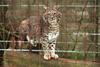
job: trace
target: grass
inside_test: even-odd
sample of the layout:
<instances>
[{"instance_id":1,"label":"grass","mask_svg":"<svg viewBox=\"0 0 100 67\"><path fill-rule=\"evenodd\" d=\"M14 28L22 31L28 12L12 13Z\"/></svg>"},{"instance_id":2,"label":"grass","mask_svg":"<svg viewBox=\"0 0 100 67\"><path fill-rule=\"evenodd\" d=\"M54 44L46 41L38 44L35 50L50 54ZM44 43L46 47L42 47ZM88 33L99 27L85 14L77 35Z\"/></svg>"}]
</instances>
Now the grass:
<instances>
[{"instance_id":1,"label":"grass","mask_svg":"<svg viewBox=\"0 0 100 67\"><path fill-rule=\"evenodd\" d=\"M51 60L47 61L43 59L41 55L34 54L27 52L15 52L11 51L13 52L5 52L5 58L4 56L5 62L4 60L5 64L5 67L99 67L99 65L95 64L91 64L77 63L78 62L73 63L65 62L61 60Z\"/></svg>"}]
</instances>

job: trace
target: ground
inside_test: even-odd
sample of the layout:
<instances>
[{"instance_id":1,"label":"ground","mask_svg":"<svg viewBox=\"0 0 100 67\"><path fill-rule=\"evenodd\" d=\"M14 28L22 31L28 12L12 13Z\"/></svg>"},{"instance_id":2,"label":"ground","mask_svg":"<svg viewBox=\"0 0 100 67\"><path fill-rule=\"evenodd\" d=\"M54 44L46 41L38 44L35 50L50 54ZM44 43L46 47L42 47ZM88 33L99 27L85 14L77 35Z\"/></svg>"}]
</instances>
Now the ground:
<instances>
[{"instance_id":1,"label":"ground","mask_svg":"<svg viewBox=\"0 0 100 67\"><path fill-rule=\"evenodd\" d=\"M72 60L68 59L60 58L57 60L50 60L48 61L43 59L41 55L35 54L28 52L19 52L11 51L7 51L5 52L4 63L4 67L99 67L100 65L100 63L91 62L85 61L80 61Z\"/></svg>"}]
</instances>

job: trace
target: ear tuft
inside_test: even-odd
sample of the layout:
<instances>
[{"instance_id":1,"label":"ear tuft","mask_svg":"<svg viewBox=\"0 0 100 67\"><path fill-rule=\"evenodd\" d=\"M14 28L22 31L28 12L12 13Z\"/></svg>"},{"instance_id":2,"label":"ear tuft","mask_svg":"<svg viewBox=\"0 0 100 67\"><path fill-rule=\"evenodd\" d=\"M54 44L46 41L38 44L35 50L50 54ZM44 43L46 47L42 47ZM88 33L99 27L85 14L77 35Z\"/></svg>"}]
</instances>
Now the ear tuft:
<instances>
[{"instance_id":1,"label":"ear tuft","mask_svg":"<svg viewBox=\"0 0 100 67\"><path fill-rule=\"evenodd\" d=\"M59 5L54 5L55 10L56 9L59 9Z\"/></svg>"}]
</instances>

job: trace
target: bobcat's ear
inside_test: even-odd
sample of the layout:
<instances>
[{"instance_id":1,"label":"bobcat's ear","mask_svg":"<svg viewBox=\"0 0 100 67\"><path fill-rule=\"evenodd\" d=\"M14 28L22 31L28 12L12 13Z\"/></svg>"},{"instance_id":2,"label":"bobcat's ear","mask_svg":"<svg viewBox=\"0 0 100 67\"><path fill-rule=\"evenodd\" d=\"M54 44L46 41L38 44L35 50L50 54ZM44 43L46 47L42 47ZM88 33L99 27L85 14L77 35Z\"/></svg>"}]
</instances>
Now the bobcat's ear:
<instances>
[{"instance_id":1,"label":"bobcat's ear","mask_svg":"<svg viewBox=\"0 0 100 67\"><path fill-rule=\"evenodd\" d=\"M43 8L46 10L48 7L44 5Z\"/></svg>"},{"instance_id":2,"label":"bobcat's ear","mask_svg":"<svg viewBox=\"0 0 100 67\"><path fill-rule=\"evenodd\" d=\"M54 5L54 7L53 8L58 10L60 6L58 5Z\"/></svg>"}]
</instances>

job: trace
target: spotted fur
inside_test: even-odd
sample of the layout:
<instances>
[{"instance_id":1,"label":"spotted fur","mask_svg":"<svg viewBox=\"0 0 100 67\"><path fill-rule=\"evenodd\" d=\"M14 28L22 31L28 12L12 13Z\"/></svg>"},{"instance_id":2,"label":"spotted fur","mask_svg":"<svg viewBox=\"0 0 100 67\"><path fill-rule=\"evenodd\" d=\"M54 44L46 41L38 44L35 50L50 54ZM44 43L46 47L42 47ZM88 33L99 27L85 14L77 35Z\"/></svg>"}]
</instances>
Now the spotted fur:
<instances>
[{"instance_id":1,"label":"spotted fur","mask_svg":"<svg viewBox=\"0 0 100 67\"><path fill-rule=\"evenodd\" d=\"M36 43L41 43L42 45L42 47L44 51L44 59L48 60L52 58L56 59L59 57L57 56L59 55L55 54L56 42L59 35L59 22L61 15L62 14L58 11L57 10L55 7L49 7L45 10L47 11L43 14L44 15L38 18L40 18L38 22L35 20L39 17L37 16L32 16L27 19L23 20L20 25L18 29L18 32L19 30L21 36L25 36L25 37L28 41L28 42L34 46L35 46ZM22 33L25 32L27 33ZM37 34L38 32L38 36Z\"/></svg>"}]
</instances>

